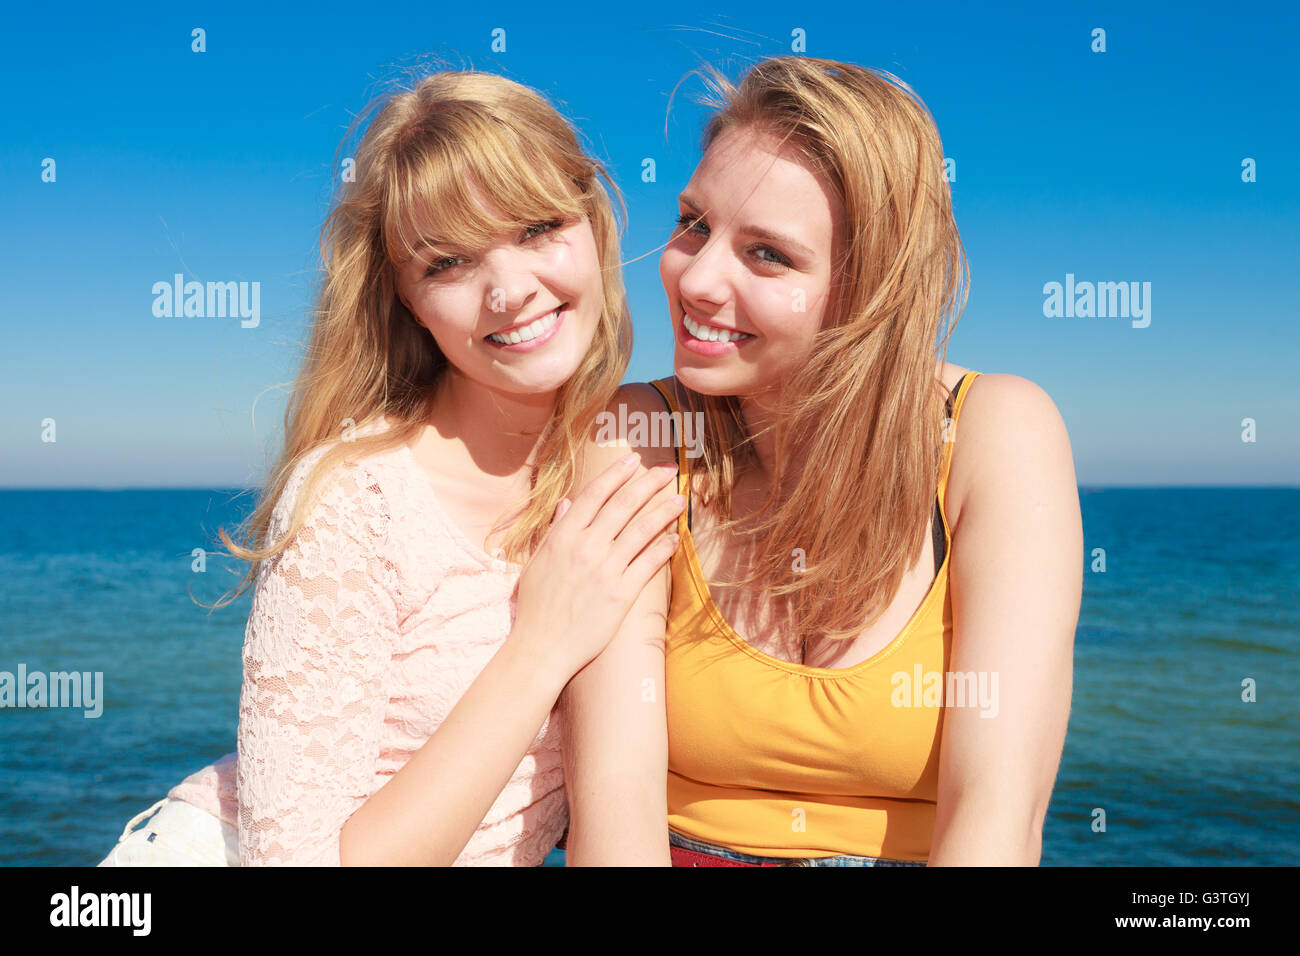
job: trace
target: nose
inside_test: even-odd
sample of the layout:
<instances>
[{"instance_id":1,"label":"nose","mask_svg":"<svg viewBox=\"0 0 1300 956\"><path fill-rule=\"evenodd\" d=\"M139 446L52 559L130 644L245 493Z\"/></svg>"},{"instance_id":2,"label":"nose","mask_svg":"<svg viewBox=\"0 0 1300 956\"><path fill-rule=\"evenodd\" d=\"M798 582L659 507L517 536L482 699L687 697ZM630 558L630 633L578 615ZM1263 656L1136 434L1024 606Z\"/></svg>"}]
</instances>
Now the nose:
<instances>
[{"instance_id":1,"label":"nose","mask_svg":"<svg viewBox=\"0 0 1300 956\"><path fill-rule=\"evenodd\" d=\"M729 298L730 268L730 255L725 245L715 236L710 236L701 248L688 258L685 267L678 276L678 290L680 298L693 302L724 303Z\"/></svg>"},{"instance_id":2,"label":"nose","mask_svg":"<svg viewBox=\"0 0 1300 956\"><path fill-rule=\"evenodd\" d=\"M484 309L493 313L512 313L521 311L536 294L540 285L537 275L529 266L526 258L507 249L495 251L484 257Z\"/></svg>"}]
</instances>

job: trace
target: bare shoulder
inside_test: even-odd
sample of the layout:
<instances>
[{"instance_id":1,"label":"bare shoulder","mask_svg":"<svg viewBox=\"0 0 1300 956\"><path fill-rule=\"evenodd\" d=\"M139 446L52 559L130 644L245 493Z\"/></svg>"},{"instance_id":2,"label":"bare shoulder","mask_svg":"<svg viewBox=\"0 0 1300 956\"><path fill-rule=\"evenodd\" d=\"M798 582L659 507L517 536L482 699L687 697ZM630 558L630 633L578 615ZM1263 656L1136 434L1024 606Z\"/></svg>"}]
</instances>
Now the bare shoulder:
<instances>
[{"instance_id":1,"label":"bare shoulder","mask_svg":"<svg viewBox=\"0 0 1300 956\"><path fill-rule=\"evenodd\" d=\"M1049 430L1057 425L1064 436L1064 423L1058 410L1050 396L1037 384L1020 376L998 373L983 373L970 385L961 412L959 428L964 434L993 432L1032 438L1036 441L1048 436L1038 433L1025 436L1025 426L1040 426Z\"/></svg>"},{"instance_id":2,"label":"bare shoulder","mask_svg":"<svg viewBox=\"0 0 1300 956\"><path fill-rule=\"evenodd\" d=\"M640 468L647 469L676 458L673 423L670 419L668 405L656 388L648 383L629 383L621 386L594 422L585 451L583 474L584 484L630 452L640 455Z\"/></svg>"},{"instance_id":3,"label":"bare shoulder","mask_svg":"<svg viewBox=\"0 0 1300 956\"><path fill-rule=\"evenodd\" d=\"M1047 392L1030 380L1011 374L983 373L969 386L960 412L949 476L948 499L951 523L956 527L963 505L975 495L1018 494L1018 490L1032 485L1077 494L1072 456L1067 429L1059 411Z\"/></svg>"},{"instance_id":4,"label":"bare shoulder","mask_svg":"<svg viewBox=\"0 0 1300 956\"><path fill-rule=\"evenodd\" d=\"M936 375L939 380L944 386L946 393L950 393L970 370L967 368L950 363L938 363Z\"/></svg>"},{"instance_id":5,"label":"bare shoulder","mask_svg":"<svg viewBox=\"0 0 1300 956\"><path fill-rule=\"evenodd\" d=\"M691 392L674 377L670 375L656 380L666 387L670 395L672 395L680 412L689 413L695 410ZM641 383L634 385L624 385L624 389L641 389L655 410L668 411L668 406L662 395L655 386L649 383Z\"/></svg>"},{"instance_id":6,"label":"bare shoulder","mask_svg":"<svg viewBox=\"0 0 1300 956\"><path fill-rule=\"evenodd\" d=\"M634 409L647 414L658 411L668 411L669 406L658 389L647 381L638 383L627 383L620 386L611 405L626 404L630 411ZM680 387L675 386L675 381L672 377L662 380L677 397L680 405Z\"/></svg>"}]
</instances>

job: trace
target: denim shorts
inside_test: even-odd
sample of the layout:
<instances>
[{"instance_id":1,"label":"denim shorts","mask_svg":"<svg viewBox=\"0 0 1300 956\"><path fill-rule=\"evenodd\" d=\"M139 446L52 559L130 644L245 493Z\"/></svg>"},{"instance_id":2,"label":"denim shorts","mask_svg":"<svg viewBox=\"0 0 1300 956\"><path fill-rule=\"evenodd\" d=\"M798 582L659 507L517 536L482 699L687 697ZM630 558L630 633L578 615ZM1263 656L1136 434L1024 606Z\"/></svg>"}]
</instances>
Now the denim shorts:
<instances>
[{"instance_id":1,"label":"denim shorts","mask_svg":"<svg viewBox=\"0 0 1300 956\"><path fill-rule=\"evenodd\" d=\"M746 854L689 837L669 829L669 841L671 846L708 854L744 863L755 864L765 863L792 866L846 867L855 866L926 866L926 861L909 861L878 857L844 855L810 858L768 857Z\"/></svg>"}]
</instances>

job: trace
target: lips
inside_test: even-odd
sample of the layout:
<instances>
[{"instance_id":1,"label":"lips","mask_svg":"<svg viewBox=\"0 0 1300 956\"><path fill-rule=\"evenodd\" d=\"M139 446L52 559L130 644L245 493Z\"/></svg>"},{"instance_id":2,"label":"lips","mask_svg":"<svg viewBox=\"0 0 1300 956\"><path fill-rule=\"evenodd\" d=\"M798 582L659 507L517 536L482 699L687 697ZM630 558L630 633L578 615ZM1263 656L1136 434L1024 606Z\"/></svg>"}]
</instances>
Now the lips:
<instances>
[{"instance_id":1,"label":"lips","mask_svg":"<svg viewBox=\"0 0 1300 956\"><path fill-rule=\"evenodd\" d=\"M531 321L503 329L486 336L488 340L501 345L520 344L530 341L543 335L555 324L567 303L562 303L552 311Z\"/></svg>"},{"instance_id":2,"label":"lips","mask_svg":"<svg viewBox=\"0 0 1300 956\"><path fill-rule=\"evenodd\" d=\"M502 353L527 353L544 348L561 333L562 329L574 310L565 303L555 311L537 319L525 326L511 328L505 333L493 333L482 340L490 347Z\"/></svg>"},{"instance_id":3,"label":"lips","mask_svg":"<svg viewBox=\"0 0 1300 956\"><path fill-rule=\"evenodd\" d=\"M712 331L704 331L715 327L704 326L684 314L678 322L674 323L674 330L677 343L684 350L706 358L722 358L737 352L756 340L757 336L752 334L741 334L739 338L731 338L730 329L724 339L719 332L719 337L714 340ZM700 338L687 326L688 322L704 335L710 338Z\"/></svg>"},{"instance_id":4,"label":"lips","mask_svg":"<svg viewBox=\"0 0 1300 956\"><path fill-rule=\"evenodd\" d=\"M718 327L696 322L685 313L682 318L683 324L690 335L699 341L712 342L728 342L732 341L741 342L755 337L754 335L733 330L722 329Z\"/></svg>"}]
</instances>

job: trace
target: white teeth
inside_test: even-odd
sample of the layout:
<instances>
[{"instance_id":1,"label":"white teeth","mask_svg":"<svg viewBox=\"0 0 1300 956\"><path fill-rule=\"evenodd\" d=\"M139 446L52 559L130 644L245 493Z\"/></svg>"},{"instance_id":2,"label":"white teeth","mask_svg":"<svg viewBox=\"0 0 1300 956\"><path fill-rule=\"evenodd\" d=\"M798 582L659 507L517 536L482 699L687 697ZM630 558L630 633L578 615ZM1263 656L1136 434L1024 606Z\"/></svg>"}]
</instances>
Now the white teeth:
<instances>
[{"instance_id":1,"label":"white teeth","mask_svg":"<svg viewBox=\"0 0 1300 956\"><path fill-rule=\"evenodd\" d=\"M546 316L538 319L527 326L501 334L493 334L488 336L488 340L501 344L517 344L531 340L545 334L558 320L559 314L563 306Z\"/></svg>"},{"instance_id":2,"label":"white teeth","mask_svg":"<svg viewBox=\"0 0 1300 956\"><path fill-rule=\"evenodd\" d=\"M751 334L721 330L714 327L701 325L693 321L687 316L683 315L683 324L692 337L702 341L717 342L740 341L754 337Z\"/></svg>"}]
</instances>

